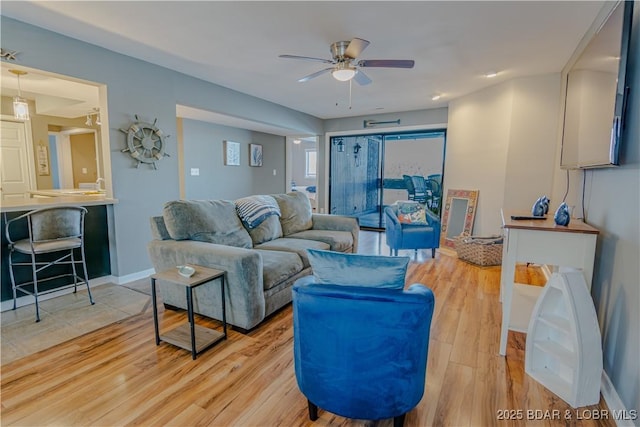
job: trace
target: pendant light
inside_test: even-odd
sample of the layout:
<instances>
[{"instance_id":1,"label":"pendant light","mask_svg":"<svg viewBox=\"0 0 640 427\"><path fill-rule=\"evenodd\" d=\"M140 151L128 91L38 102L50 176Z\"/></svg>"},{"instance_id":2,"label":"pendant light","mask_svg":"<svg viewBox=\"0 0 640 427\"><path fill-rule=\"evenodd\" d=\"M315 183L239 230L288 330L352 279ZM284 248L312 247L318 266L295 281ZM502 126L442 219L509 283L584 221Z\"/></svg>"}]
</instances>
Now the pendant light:
<instances>
[{"instance_id":1,"label":"pendant light","mask_svg":"<svg viewBox=\"0 0 640 427\"><path fill-rule=\"evenodd\" d=\"M29 120L29 107L27 101L21 96L20 77L21 75L25 75L28 73L26 71L11 69L10 68L9 72L17 76L18 82L18 95L14 97L13 101L13 105L14 115L15 119L24 121Z\"/></svg>"}]
</instances>

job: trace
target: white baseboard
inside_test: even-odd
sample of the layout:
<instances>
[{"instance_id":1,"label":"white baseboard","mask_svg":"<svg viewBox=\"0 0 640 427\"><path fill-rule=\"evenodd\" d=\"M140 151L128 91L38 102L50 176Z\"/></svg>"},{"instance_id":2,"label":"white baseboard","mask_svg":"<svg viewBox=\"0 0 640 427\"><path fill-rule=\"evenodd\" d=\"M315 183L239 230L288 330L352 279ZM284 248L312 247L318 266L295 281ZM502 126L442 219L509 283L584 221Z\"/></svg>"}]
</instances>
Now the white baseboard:
<instances>
[{"instance_id":1,"label":"white baseboard","mask_svg":"<svg viewBox=\"0 0 640 427\"><path fill-rule=\"evenodd\" d=\"M637 411L632 414L625 406L619 396L606 372L603 369L601 380L601 393L609 409L609 419L613 419L618 427L636 427L639 419ZM623 419L626 418L635 418L635 420L629 419Z\"/></svg>"},{"instance_id":2,"label":"white baseboard","mask_svg":"<svg viewBox=\"0 0 640 427\"><path fill-rule=\"evenodd\" d=\"M155 269L151 269L145 270L123 276L112 276L113 280L112 283L120 285L128 283L134 281L147 278L151 275L155 273Z\"/></svg>"}]
</instances>

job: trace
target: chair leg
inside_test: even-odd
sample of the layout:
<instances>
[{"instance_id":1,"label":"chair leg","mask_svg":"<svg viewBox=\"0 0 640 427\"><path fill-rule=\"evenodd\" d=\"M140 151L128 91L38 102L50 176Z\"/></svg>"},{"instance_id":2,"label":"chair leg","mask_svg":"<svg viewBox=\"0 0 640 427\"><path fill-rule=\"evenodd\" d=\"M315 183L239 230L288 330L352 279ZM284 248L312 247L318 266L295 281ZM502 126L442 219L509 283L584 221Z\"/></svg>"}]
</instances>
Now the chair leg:
<instances>
[{"instance_id":1,"label":"chair leg","mask_svg":"<svg viewBox=\"0 0 640 427\"><path fill-rule=\"evenodd\" d=\"M77 293L77 283L78 279L76 267L76 263L73 249L70 249L70 254L72 270L74 285L74 289L73 293Z\"/></svg>"},{"instance_id":2,"label":"chair leg","mask_svg":"<svg viewBox=\"0 0 640 427\"><path fill-rule=\"evenodd\" d=\"M12 257L13 249L9 254L9 270L12 287L13 299L13 310L15 310L16 309L17 297L16 287L14 274L13 272L13 268Z\"/></svg>"},{"instance_id":3,"label":"chair leg","mask_svg":"<svg viewBox=\"0 0 640 427\"><path fill-rule=\"evenodd\" d=\"M435 248L432 248L432 258L435 258L436 250Z\"/></svg>"},{"instance_id":4,"label":"chair leg","mask_svg":"<svg viewBox=\"0 0 640 427\"><path fill-rule=\"evenodd\" d=\"M39 310L38 291L37 277L36 262L35 255L33 254L31 255L32 261L32 270L33 280L35 304L36 316L36 323L41 321L40 320Z\"/></svg>"},{"instance_id":5,"label":"chair leg","mask_svg":"<svg viewBox=\"0 0 640 427\"><path fill-rule=\"evenodd\" d=\"M89 298L91 305L94 305L95 303L92 297L91 291L89 285L87 269L86 265L84 248L84 244L80 247L81 255L81 259L83 270L84 280L86 284Z\"/></svg>"},{"instance_id":6,"label":"chair leg","mask_svg":"<svg viewBox=\"0 0 640 427\"><path fill-rule=\"evenodd\" d=\"M394 418L394 427L403 427L405 419L406 413L399 416L395 417Z\"/></svg>"},{"instance_id":7,"label":"chair leg","mask_svg":"<svg viewBox=\"0 0 640 427\"><path fill-rule=\"evenodd\" d=\"M306 401L308 401L308 405L309 417L311 421L316 421L318 418L318 407L309 400Z\"/></svg>"}]
</instances>

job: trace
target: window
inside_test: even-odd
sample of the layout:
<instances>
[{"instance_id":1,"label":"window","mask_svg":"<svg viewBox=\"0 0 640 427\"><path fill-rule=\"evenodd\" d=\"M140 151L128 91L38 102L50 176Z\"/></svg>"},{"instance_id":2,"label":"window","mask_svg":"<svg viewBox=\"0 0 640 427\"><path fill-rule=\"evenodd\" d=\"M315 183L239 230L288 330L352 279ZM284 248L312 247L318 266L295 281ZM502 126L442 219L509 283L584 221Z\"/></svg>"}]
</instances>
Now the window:
<instances>
[{"instance_id":1,"label":"window","mask_svg":"<svg viewBox=\"0 0 640 427\"><path fill-rule=\"evenodd\" d=\"M316 171L317 153L315 149L306 149L305 152L306 163L305 172L305 177L310 178L316 178Z\"/></svg>"}]
</instances>

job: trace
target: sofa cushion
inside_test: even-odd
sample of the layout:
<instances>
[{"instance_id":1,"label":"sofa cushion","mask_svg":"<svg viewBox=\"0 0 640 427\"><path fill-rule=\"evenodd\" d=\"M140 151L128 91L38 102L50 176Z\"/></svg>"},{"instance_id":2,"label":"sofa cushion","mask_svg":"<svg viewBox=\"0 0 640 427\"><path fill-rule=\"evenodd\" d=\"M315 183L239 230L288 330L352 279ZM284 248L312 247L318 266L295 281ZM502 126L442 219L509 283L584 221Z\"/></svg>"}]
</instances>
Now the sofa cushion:
<instances>
[{"instance_id":1,"label":"sofa cushion","mask_svg":"<svg viewBox=\"0 0 640 427\"><path fill-rule=\"evenodd\" d=\"M287 279L302 271L304 267L301 259L296 253L283 251L257 250L261 255L263 263L263 286L264 290L270 289Z\"/></svg>"},{"instance_id":2,"label":"sofa cushion","mask_svg":"<svg viewBox=\"0 0 640 427\"><path fill-rule=\"evenodd\" d=\"M404 289L406 272L409 261L409 257L395 257L371 255L350 254L310 249L308 254L314 276L317 283L352 286L361 286L394 289Z\"/></svg>"},{"instance_id":3,"label":"sofa cushion","mask_svg":"<svg viewBox=\"0 0 640 427\"><path fill-rule=\"evenodd\" d=\"M329 244L323 242L303 239L281 238L280 239L272 240L254 247L257 249L264 249L268 250L294 252L299 255L303 262L304 268L310 267L307 250L308 249L330 250Z\"/></svg>"},{"instance_id":4,"label":"sofa cushion","mask_svg":"<svg viewBox=\"0 0 640 427\"><path fill-rule=\"evenodd\" d=\"M250 235L245 229L237 215L234 201L220 200L209 201L201 200L179 200L166 203L163 210L163 216L166 228L172 239L177 240L189 240L200 241L238 247L252 248L252 241Z\"/></svg>"},{"instance_id":5,"label":"sofa cushion","mask_svg":"<svg viewBox=\"0 0 640 427\"><path fill-rule=\"evenodd\" d=\"M282 229L279 217L274 215L264 219L262 223L253 229L247 229L252 240L254 247L262 243L271 241L283 237Z\"/></svg>"},{"instance_id":6,"label":"sofa cushion","mask_svg":"<svg viewBox=\"0 0 640 427\"><path fill-rule=\"evenodd\" d=\"M290 238L310 240L320 241L326 243L330 246L330 250L335 251L344 252L351 251L353 246L353 237L351 232L334 230L318 230L312 229L285 236Z\"/></svg>"},{"instance_id":7,"label":"sofa cushion","mask_svg":"<svg viewBox=\"0 0 640 427\"><path fill-rule=\"evenodd\" d=\"M151 231L153 239L160 240L170 240L171 238L167 230L164 222L164 218L161 216L155 216L150 218L151 226Z\"/></svg>"},{"instance_id":8,"label":"sofa cushion","mask_svg":"<svg viewBox=\"0 0 640 427\"><path fill-rule=\"evenodd\" d=\"M312 210L310 202L307 196L302 192L292 192L285 194L279 194L273 195L279 205L281 213L280 220L282 227L283 234L285 237L298 232L311 229L313 225L312 220Z\"/></svg>"}]
</instances>

